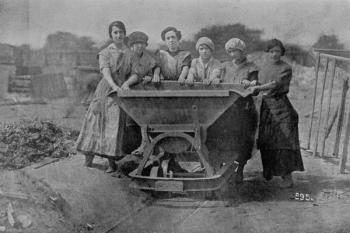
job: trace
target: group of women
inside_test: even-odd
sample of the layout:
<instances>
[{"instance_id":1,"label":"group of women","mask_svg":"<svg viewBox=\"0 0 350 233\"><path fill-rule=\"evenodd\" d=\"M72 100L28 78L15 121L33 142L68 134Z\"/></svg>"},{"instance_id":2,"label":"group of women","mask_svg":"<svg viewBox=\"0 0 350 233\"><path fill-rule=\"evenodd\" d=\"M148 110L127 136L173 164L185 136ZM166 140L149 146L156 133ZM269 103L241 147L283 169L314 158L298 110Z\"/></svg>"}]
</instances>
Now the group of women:
<instances>
[{"instance_id":1,"label":"group of women","mask_svg":"<svg viewBox=\"0 0 350 233\"><path fill-rule=\"evenodd\" d=\"M168 49L159 51L156 55L147 51L148 37L144 32L133 32L127 38L125 26L121 21L114 21L109 26L109 35L111 42L98 53L100 69L103 77L97 87L92 101L86 114L77 142L77 150L85 154L86 158L86 166L91 166L93 158L96 154L108 158L109 164L107 172L116 172L115 158L120 159L124 157L123 144L124 133L128 131L127 124L133 121L107 95L112 91L128 90L131 86L141 82L152 82L157 83L163 80L176 80L181 84L191 85L195 82L202 82L209 85L223 83L240 83L246 88L250 88L253 93L262 95L262 100L260 114L258 145L260 150L263 166L263 175L266 180L270 180L274 176L282 176L281 187L285 188L293 186L292 171L304 171L299 145L298 126L298 116L287 96L292 75L292 68L280 58L286 53L283 45L278 39L273 39L266 44L267 63L259 68L253 63L248 61L246 57L246 44L238 38L231 38L225 45L225 50L232 60L222 63L212 56L215 46L209 37L200 37L195 45L200 57L192 59L191 53L180 49L181 32L174 27L167 27L161 33L161 38L165 43ZM251 149L246 154L235 159L235 183L243 183L243 167L251 156ZM143 139L141 145L133 153L142 154L146 133L142 132ZM234 124L228 120L227 124Z\"/></svg>"}]
</instances>

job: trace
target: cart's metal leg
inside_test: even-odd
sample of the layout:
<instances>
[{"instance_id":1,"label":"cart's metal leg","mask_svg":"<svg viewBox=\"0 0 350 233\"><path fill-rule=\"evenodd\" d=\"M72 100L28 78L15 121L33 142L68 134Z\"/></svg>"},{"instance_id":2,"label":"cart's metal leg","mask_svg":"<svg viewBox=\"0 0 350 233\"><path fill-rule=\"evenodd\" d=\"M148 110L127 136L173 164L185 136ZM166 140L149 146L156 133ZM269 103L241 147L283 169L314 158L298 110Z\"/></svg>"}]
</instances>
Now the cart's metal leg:
<instances>
[{"instance_id":1,"label":"cart's metal leg","mask_svg":"<svg viewBox=\"0 0 350 233\"><path fill-rule=\"evenodd\" d=\"M137 169L137 173L135 174L140 175L141 175L143 169L148 160L152 153L157 141L155 139L154 141L146 145L145 150L144 148L143 158L140 164Z\"/></svg>"},{"instance_id":2,"label":"cart's metal leg","mask_svg":"<svg viewBox=\"0 0 350 233\"><path fill-rule=\"evenodd\" d=\"M212 167L210 166L209 161L209 152L207 148L203 143L199 148L195 148L199 156L202 163L203 164L207 174L209 177L214 175L214 172Z\"/></svg>"}]
</instances>

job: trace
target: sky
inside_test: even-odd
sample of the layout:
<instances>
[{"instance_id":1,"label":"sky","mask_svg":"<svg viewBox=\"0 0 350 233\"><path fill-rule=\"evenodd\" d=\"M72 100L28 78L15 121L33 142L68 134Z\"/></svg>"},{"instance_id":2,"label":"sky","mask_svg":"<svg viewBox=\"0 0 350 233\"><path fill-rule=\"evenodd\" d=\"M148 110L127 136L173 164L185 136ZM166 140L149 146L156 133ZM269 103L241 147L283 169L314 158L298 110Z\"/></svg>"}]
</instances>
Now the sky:
<instances>
[{"instance_id":1,"label":"sky","mask_svg":"<svg viewBox=\"0 0 350 233\"><path fill-rule=\"evenodd\" d=\"M263 39L278 38L284 42L298 44L304 47L310 47L321 34L335 34L350 50L350 0L206 0L0 0L0 43L7 43L15 45L29 44L34 48L39 48L43 46L47 35L59 31L66 31L81 36L88 36L101 45L108 37L108 24L115 20L122 20L126 25L127 33L138 30L146 32L150 38L150 46L161 42L160 33L166 26L174 26L181 30L184 39L192 39L195 33L204 27L216 24L228 24L241 23L250 28L264 30Z\"/></svg>"}]
</instances>

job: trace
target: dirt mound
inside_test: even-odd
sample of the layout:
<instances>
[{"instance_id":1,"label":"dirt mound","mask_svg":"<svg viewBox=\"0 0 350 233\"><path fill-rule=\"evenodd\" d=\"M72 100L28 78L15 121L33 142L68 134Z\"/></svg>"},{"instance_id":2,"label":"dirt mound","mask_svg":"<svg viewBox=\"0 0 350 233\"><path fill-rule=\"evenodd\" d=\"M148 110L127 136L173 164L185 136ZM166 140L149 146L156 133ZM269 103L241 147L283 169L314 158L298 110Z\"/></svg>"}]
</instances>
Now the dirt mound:
<instances>
[{"instance_id":1,"label":"dirt mound","mask_svg":"<svg viewBox=\"0 0 350 233\"><path fill-rule=\"evenodd\" d=\"M57 126L52 121L32 120L23 120L18 122L9 124L0 125L0 168L15 169L19 169L41 160L47 157L58 158L66 157L75 152L74 147L74 143L78 136L78 132L65 128Z\"/></svg>"}]
</instances>

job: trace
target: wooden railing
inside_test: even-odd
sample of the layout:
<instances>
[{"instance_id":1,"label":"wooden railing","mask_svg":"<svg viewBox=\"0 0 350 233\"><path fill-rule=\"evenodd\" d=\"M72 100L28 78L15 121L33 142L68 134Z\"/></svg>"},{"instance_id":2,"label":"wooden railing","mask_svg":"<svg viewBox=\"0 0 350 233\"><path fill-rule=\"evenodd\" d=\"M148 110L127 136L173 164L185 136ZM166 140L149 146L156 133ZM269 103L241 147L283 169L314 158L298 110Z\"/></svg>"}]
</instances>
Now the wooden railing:
<instances>
[{"instance_id":1,"label":"wooden railing","mask_svg":"<svg viewBox=\"0 0 350 233\"><path fill-rule=\"evenodd\" d=\"M340 143L344 121L347 91L349 87L348 83L349 79L348 75L341 76L342 80L342 93L338 108L332 116L331 115L332 98L337 67L342 66L350 66L350 51L336 50L314 49L316 53L315 76L314 95L313 93L312 109L309 126L307 141L307 149L310 149L313 128L316 123L313 151L314 156L325 157L325 151L326 141L329 136L330 131L337 117L337 124L335 136L335 141L333 151L333 156L337 158L339 154ZM348 120L345 132L345 136L343 142L343 151L340 160L339 168L341 173L343 173L345 169L347 158L347 154L350 136L350 109L348 115ZM324 72L320 90L322 91L318 94L319 75L321 64L321 58L324 59ZM314 123L314 117L317 97L319 98L318 117L318 121ZM324 100L325 96L326 82L329 78L328 95L326 105ZM321 127L322 119L324 117L324 125ZM326 107L324 115L323 113L323 108ZM321 131L323 131L323 135L321 136ZM321 152L317 152L319 148ZM329 73L329 68L330 70L330 76Z\"/></svg>"}]
</instances>

